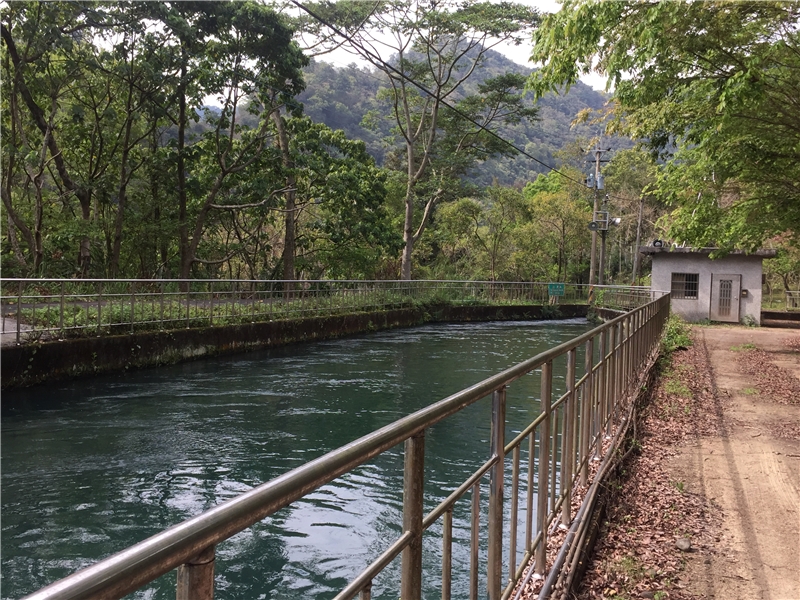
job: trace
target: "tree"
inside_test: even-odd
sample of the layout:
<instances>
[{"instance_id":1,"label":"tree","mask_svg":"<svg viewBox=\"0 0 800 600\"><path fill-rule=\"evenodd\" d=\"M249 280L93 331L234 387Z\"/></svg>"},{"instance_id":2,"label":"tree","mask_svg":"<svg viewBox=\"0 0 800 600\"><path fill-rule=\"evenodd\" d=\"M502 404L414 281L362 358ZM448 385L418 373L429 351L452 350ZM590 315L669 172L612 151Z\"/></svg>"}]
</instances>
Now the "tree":
<instances>
[{"instance_id":1,"label":"tree","mask_svg":"<svg viewBox=\"0 0 800 600\"><path fill-rule=\"evenodd\" d=\"M800 37L797 25L800 14L799 4L779 1L747 2L712 1L708 2L600 2L568 0L557 14L548 15L535 33L532 59L543 64L528 82L538 95L576 82L579 76L594 69L607 75L615 88L615 101L608 128L646 142L653 151L668 159L654 190L675 206L669 229L671 237L698 245L753 249L775 234L800 231L800 121Z\"/></svg>"},{"instance_id":2,"label":"tree","mask_svg":"<svg viewBox=\"0 0 800 600\"><path fill-rule=\"evenodd\" d=\"M168 5L159 3L154 6L152 18L158 18L171 35L170 43L175 48L177 76L175 83L178 111L176 122L178 129L176 156L177 189L179 205L180 277L188 278L195 263L221 263L227 257L204 259L198 253L208 218L227 179L248 169L271 144L274 135L270 125L271 115L303 88L301 69L308 61L291 39L292 32L270 8L251 2L175 2ZM201 161L199 177L204 180L203 189L193 186L197 197L190 197L187 174L186 129L192 114L187 105L188 98L200 99L209 95L217 95L222 107L213 119L214 131L207 134L200 149L211 153L211 160ZM250 127L237 120L245 100L260 116L257 126Z\"/></svg>"},{"instance_id":3,"label":"tree","mask_svg":"<svg viewBox=\"0 0 800 600\"><path fill-rule=\"evenodd\" d=\"M520 251L516 258L521 269L530 268L534 265L538 265L538 272L531 272L528 277L538 279L543 278L554 281L582 281L589 255L590 232L587 226L592 219L592 207L588 191L584 188L566 180L558 172L552 172L547 175L539 175L535 181L528 184L523 191L528 204L529 224L518 231ZM573 179L580 178L580 171L570 167L563 167L564 171Z\"/></svg>"},{"instance_id":4,"label":"tree","mask_svg":"<svg viewBox=\"0 0 800 600\"><path fill-rule=\"evenodd\" d=\"M297 247L302 253L299 259L301 268L318 276L354 278L374 273L378 261L387 252L395 252L399 245L398 236L391 230L384 204L386 173L376 167L363 142L348 139L341 130L335 131L322 124L314 123L306 117L297 117L286 121L286 132L289 154L287 180L294 182L294 202L292 211L285 214L294 222L289 230L297 238L290 241L293 253Z\"/></svg>"},{"instance_id":5,"label":"tree","mask_svg":"<svg viewBox=\"0 0 800 600\"><path fill-rule=\"evenodd\" d=\"M12 227L7 237L15 261L27 270L39 271L48 242L55 258L79 239L78 275L89 276L92 257L98 256L92 271L119 275L123 267L123 236L136 232L146 234L126 255L132 262L153 237L159 247L161 268L145 268L145 256L140 256L143 271L169 273L169 258L178 253L180 277L188 278L197 264L212 267L227 260L232 249L218 239L222 220L235 208L216 209L221 196L234 189L263 157L274 153L276 130L270 117L289 105L295 114L301 107L291 99L303 88L301 69L307 62L281 16L257 2L208 2L134 2L130 3L84 2L14 3L4 12L2 26L2 67L11 89L3 97L4 144L2 150L2 202ZM240 200L243 211L278 202L273 190L285 186L272 180L269 188L249 186L248 193L261 195ZM203 110L206 97L214 95L221 106L216 112ZM125 215L135 215L135 223L127 224ZM74 200L78 200L79 216L74 216ZM105 236L105 247L92 241Z\"/></svg>"},{"instance_id":6,"label":"tree","mask_svg":"<svg viewBox=\"0 0 800 600\"><path fill-rule=\"evenodd\" d=\"M610 208L614 217L619 217L621 221L614 232L621 248L624 242L625 248L631 247L631 285L635 285L639 278L641 269L641 256L638 249L643 240L653 235L657 219L664 214L664 207L653 198L651 190L657 175L657 167L651 155L637 149L630 149L616 152L604 170L607 189L611 190ZM620 260L617 269L621 276L624 261Z\"/></svg>"},{"instance_id":7,"label":"tree","mask_svg":"<svg viewBox=\"0 0 800 600\"><path fill-rule=\"evenodd\" d=\"M513 231L525 219L525 209L522 194L516 190L493 185L486 190L485 196L478 198L462 198L454 202L442 206L438 218L440 230L437 236L438 242L455 262L463 262L461 273L467 273L467 277L481 277L494 281L505 278L513 251L512 239Z\"/></svg>"},{"instance_id":8,"label":"tree","mask_svg":"<svg viewBox=\"0 0 800 600\"><path fill-rule=\"evenodd\" d=\"M483 61L486 51L501 41L517 41L537 23L538 15L533 9L509 3L495 4L470 0L456 5L430 0L394 0L373 5L349 1L316 5L314 9L336 25L335 31L314 30L323 37L346 31L348 48L385 74L391 87L384 96L391 104L398 135L403 146L406 178L401 275L402 279L410 279L413 247L424 231L433 208L440 199L441 186L429 185L429 196L421 198L420 189L429 177L441 135L441 120L445 110L445 103L457 101L459 91ZM508 117L501 109L487 112L483 126ZM433 175L440 183L446 180L443 172ZM470 146L455 147L449 150L459 149L465 155ZM411 82L419 83L427 92L421 90ZM418 208L422 208L422 218L417 217Z\"/></svg>"},{"instance_id":9,"label":"tree","mask_svg":"<svg viewBox=\"0 0 800 600\"><path fill-rule=\"evenodd\" d=\"M778 288L782 287L784 291L800 291L800 248L785 236L778 236L770 241L777 246L775 257L764 261L764 271L765 281L767 285L770 302L772 303L776 280L781 284Z\"/></svg>"},{"instance_id":10,"label":"tree","mask_svg":"<svg viewBox=\"0 0 800 600\"><path fill-rule=\"evenodd\" d=\"M67 3L19 2L7 7L0 28L4 51L4 69L12 87L8 115L13 122L11 144L4 144L3 168L6 185L2 186L2 200L11 221L23 234L33 256L33 270L38 270L42 256L41 233L44 204L43 190L45 169L55 168L55 184L63 190L62 194L78 199L82 222L78 260L79 272L84 275L88 273L90 258L90 240L87 229L92 216L93 189L76 177L76 168L66 159L64 143L56 126L60 97L79 71L80 63L72 59L84 43L88 29L106 26L106 15L90 6ZM35 205L32 232L13 205L12 182L18 179L22 171L26 180L35 187ZM27 156L19 156L19 147L28 152ZM38 156L37 166L33 167L33 156Z\"/></svg>"}]
</instances>

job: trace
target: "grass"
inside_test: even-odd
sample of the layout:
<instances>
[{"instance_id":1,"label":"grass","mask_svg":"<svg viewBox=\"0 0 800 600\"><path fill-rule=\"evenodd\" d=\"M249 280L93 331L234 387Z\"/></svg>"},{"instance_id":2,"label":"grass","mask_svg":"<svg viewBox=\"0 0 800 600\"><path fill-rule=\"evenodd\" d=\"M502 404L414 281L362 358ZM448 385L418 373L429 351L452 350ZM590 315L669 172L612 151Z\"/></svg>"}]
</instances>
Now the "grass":
<instances>
[{"instance_id":1,"label":"grass","mask_svg":"<svg viewBox=\"0 0 800 600\"><path fill-rule=\"evenodd\" d=\"M685 321L675 314L671 314L666 323L664 335L662 339L662 353L667 356L676 350L689 347L692 343L691 336L691 328Z\"/></svg>"},{"instance_id":2,"label":"grass","mask_svg":"<svg viewBox=\"0 0 800 600\"><path fill-rule=\"evenodd\" d=\"M737 346L733 346L729 349L734 352L738 352L757 349L757 347L753 342L749 342Z\"/></svg>"},{"instance_id":3,"label":"grass","mask_svg":"<svg viewBox=\"0 0 800 600\"><path fill-rule=\"evenodd\" d=\"M742 389L742 393L746 395L756 395L760 393L760 391L756 388L749 387Z\"/></svg>"},{"instance_id":4,"label":"grass","mask_svg":"<svg viewBox=\"0 0 800 600\"><path fill-rule=\"evenodd\" d=\"M667 393L688 399L692 399L692 392L686 384L677 379L670 378L665 381L664 389Z\"/></svg>"},{"instance_id":5,"label":"grass","mask_svg":"<svg viewBox=\"0 0 800 600\"><path fill-rule=\"evenodd\" d=\"M621 556L606 562L605 571L617 579L616 585L609 584L603 591L604 596L613 600L630 600L640 597L636 590L636 586L642 582L650 582L649 586L658 585L656 581L657 575L653 569L646 568L639 558L633 555ZM664 600L669 597L665 591L656 591L654 597ZM666 585L670 584L668 579Z\"/></svg>"}]
</instances>

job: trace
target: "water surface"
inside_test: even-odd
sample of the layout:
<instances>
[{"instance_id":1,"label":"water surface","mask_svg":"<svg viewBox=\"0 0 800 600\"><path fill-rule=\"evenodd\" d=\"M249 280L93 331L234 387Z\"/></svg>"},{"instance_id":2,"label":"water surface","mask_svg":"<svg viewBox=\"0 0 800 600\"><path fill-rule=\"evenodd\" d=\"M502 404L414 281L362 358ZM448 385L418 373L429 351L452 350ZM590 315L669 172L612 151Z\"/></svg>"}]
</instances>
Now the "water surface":
<instances>
[{"instance_id":1,"label":"water surface","mask_svg":"<svg viewBox=\"0 0 800 600\"><path fill-rule=\"evenodd\" d=\"M3 393L2 409L2 598L20 597L395 420L591 328L585 320L434 325L285 348ZM399 446L218 546L217 598L331 598L397 537L402 519L402 454ZM434 506L488 457L489 405L485 400L438 424L426 436L426 511ZM526 376L509 389L509 437L538 415L538 377ZM468 498L455 510L454 597L466 596ZM440 528L434 527L426 543L425 597L435 597L439 583ZM174 598L174 572L134 594L140 598ZM398 598L398 563L375 583L375 598Z\"/></svg>"}]
</instances>

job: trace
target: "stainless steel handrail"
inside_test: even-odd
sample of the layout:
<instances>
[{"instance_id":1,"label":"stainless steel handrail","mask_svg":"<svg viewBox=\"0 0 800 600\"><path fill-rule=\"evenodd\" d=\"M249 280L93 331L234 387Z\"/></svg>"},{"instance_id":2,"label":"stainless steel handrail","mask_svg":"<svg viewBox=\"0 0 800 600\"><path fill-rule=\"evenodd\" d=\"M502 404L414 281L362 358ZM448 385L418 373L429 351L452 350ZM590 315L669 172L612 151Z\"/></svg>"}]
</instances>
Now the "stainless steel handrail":
<instances>
[{"instance_id":1,"label":"stainless steel handrail","mask_svg":"<svg viewBox=\"0 0 800 600\"><path fill-rule=\"evenodd\" d=\"M421 533L472 487L477 490L484 472L490 473L489 558L497 562L490 568L489 597L497 600L510 594L514 581L513 574L507 586L501 583L502 536L503 500L503 484L506 454L514 449L515 471L519 477L519 447L524 439L518 436L508 447L503 444L505 387L535 369L541 369L543 414L536 420L543 426L530 428L528 481L532 482L534 435L539 434L539 480L549 487L538 498L537 532L529 518L523 563L536 553L537 570L545 569L542 554L546 544L547 526L559 510L569 511L569 485L556 485L556 478L547 474L551 459L555 466L559 431L551 427L549 419L570 406L573 410L571 420L563 419L561 463L571 466L563 482L570 484L602 441L606 427L634 385L636 372L656 346L669 310L668 295L612 320L584 334L503 371L295 469L32 594L29 599L119 598L179 566L178 586L179 598L207 599L213 596L213 546L403 441L406 445L405 488L421 493L425 431L433 425L489 395L493 401L492 449L490 460L480 468L481 474L466 481L426 518L421 513L421 496L411 503L404 493L404 533L339 597L346 598L369 589L371 577L402 551L403 598L420 598ZM553 360L565 355L572 358L567 362L573 382L563 403L554 409L550 403ZM575 386L575 351L582 346L587 347L586 372ZM611 339L611 348L595 360L593 341ZM613 374L619 376L618 393L610 397ZM519 575L523 570L514 564L508 570ZM531 507L533 488L528 485L528 506Z\"/></svg>"}]
</instances>

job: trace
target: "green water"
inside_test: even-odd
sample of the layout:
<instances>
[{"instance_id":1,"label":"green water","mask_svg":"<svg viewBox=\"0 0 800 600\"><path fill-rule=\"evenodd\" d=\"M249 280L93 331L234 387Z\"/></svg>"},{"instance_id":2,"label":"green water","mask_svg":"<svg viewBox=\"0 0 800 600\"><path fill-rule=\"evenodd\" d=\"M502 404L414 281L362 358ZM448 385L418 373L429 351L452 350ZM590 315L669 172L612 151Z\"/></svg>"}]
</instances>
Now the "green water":
<instances>
[{"instance_id":1,"label":"green water","mask_svg":"<svg viewBox=\"0 0 800 600\"><path fill-rule=\"evenodd\" d=\"M4 393L2 405L2 598L20 597L416 410L591 328L585 320L570 321L435 325L281 349ZM216 598L331 598L398 536L402 519L402 455L398 447L273 515L217 547ZM488 457L489 405L484 400L432 428L426 438L426 511L432 508ZM508 436L519 430L538 413L536 376L526 376L508 390ZM467 595L469 497L457 505L454 515L454 598ZM436 597L440 579L440 527L433 527L425 542L425 597ZM397 599L399 559L375 583L373 597ZM174 598L174 572L135 593L136 598Z\"/></svg>"}]
</instances>

